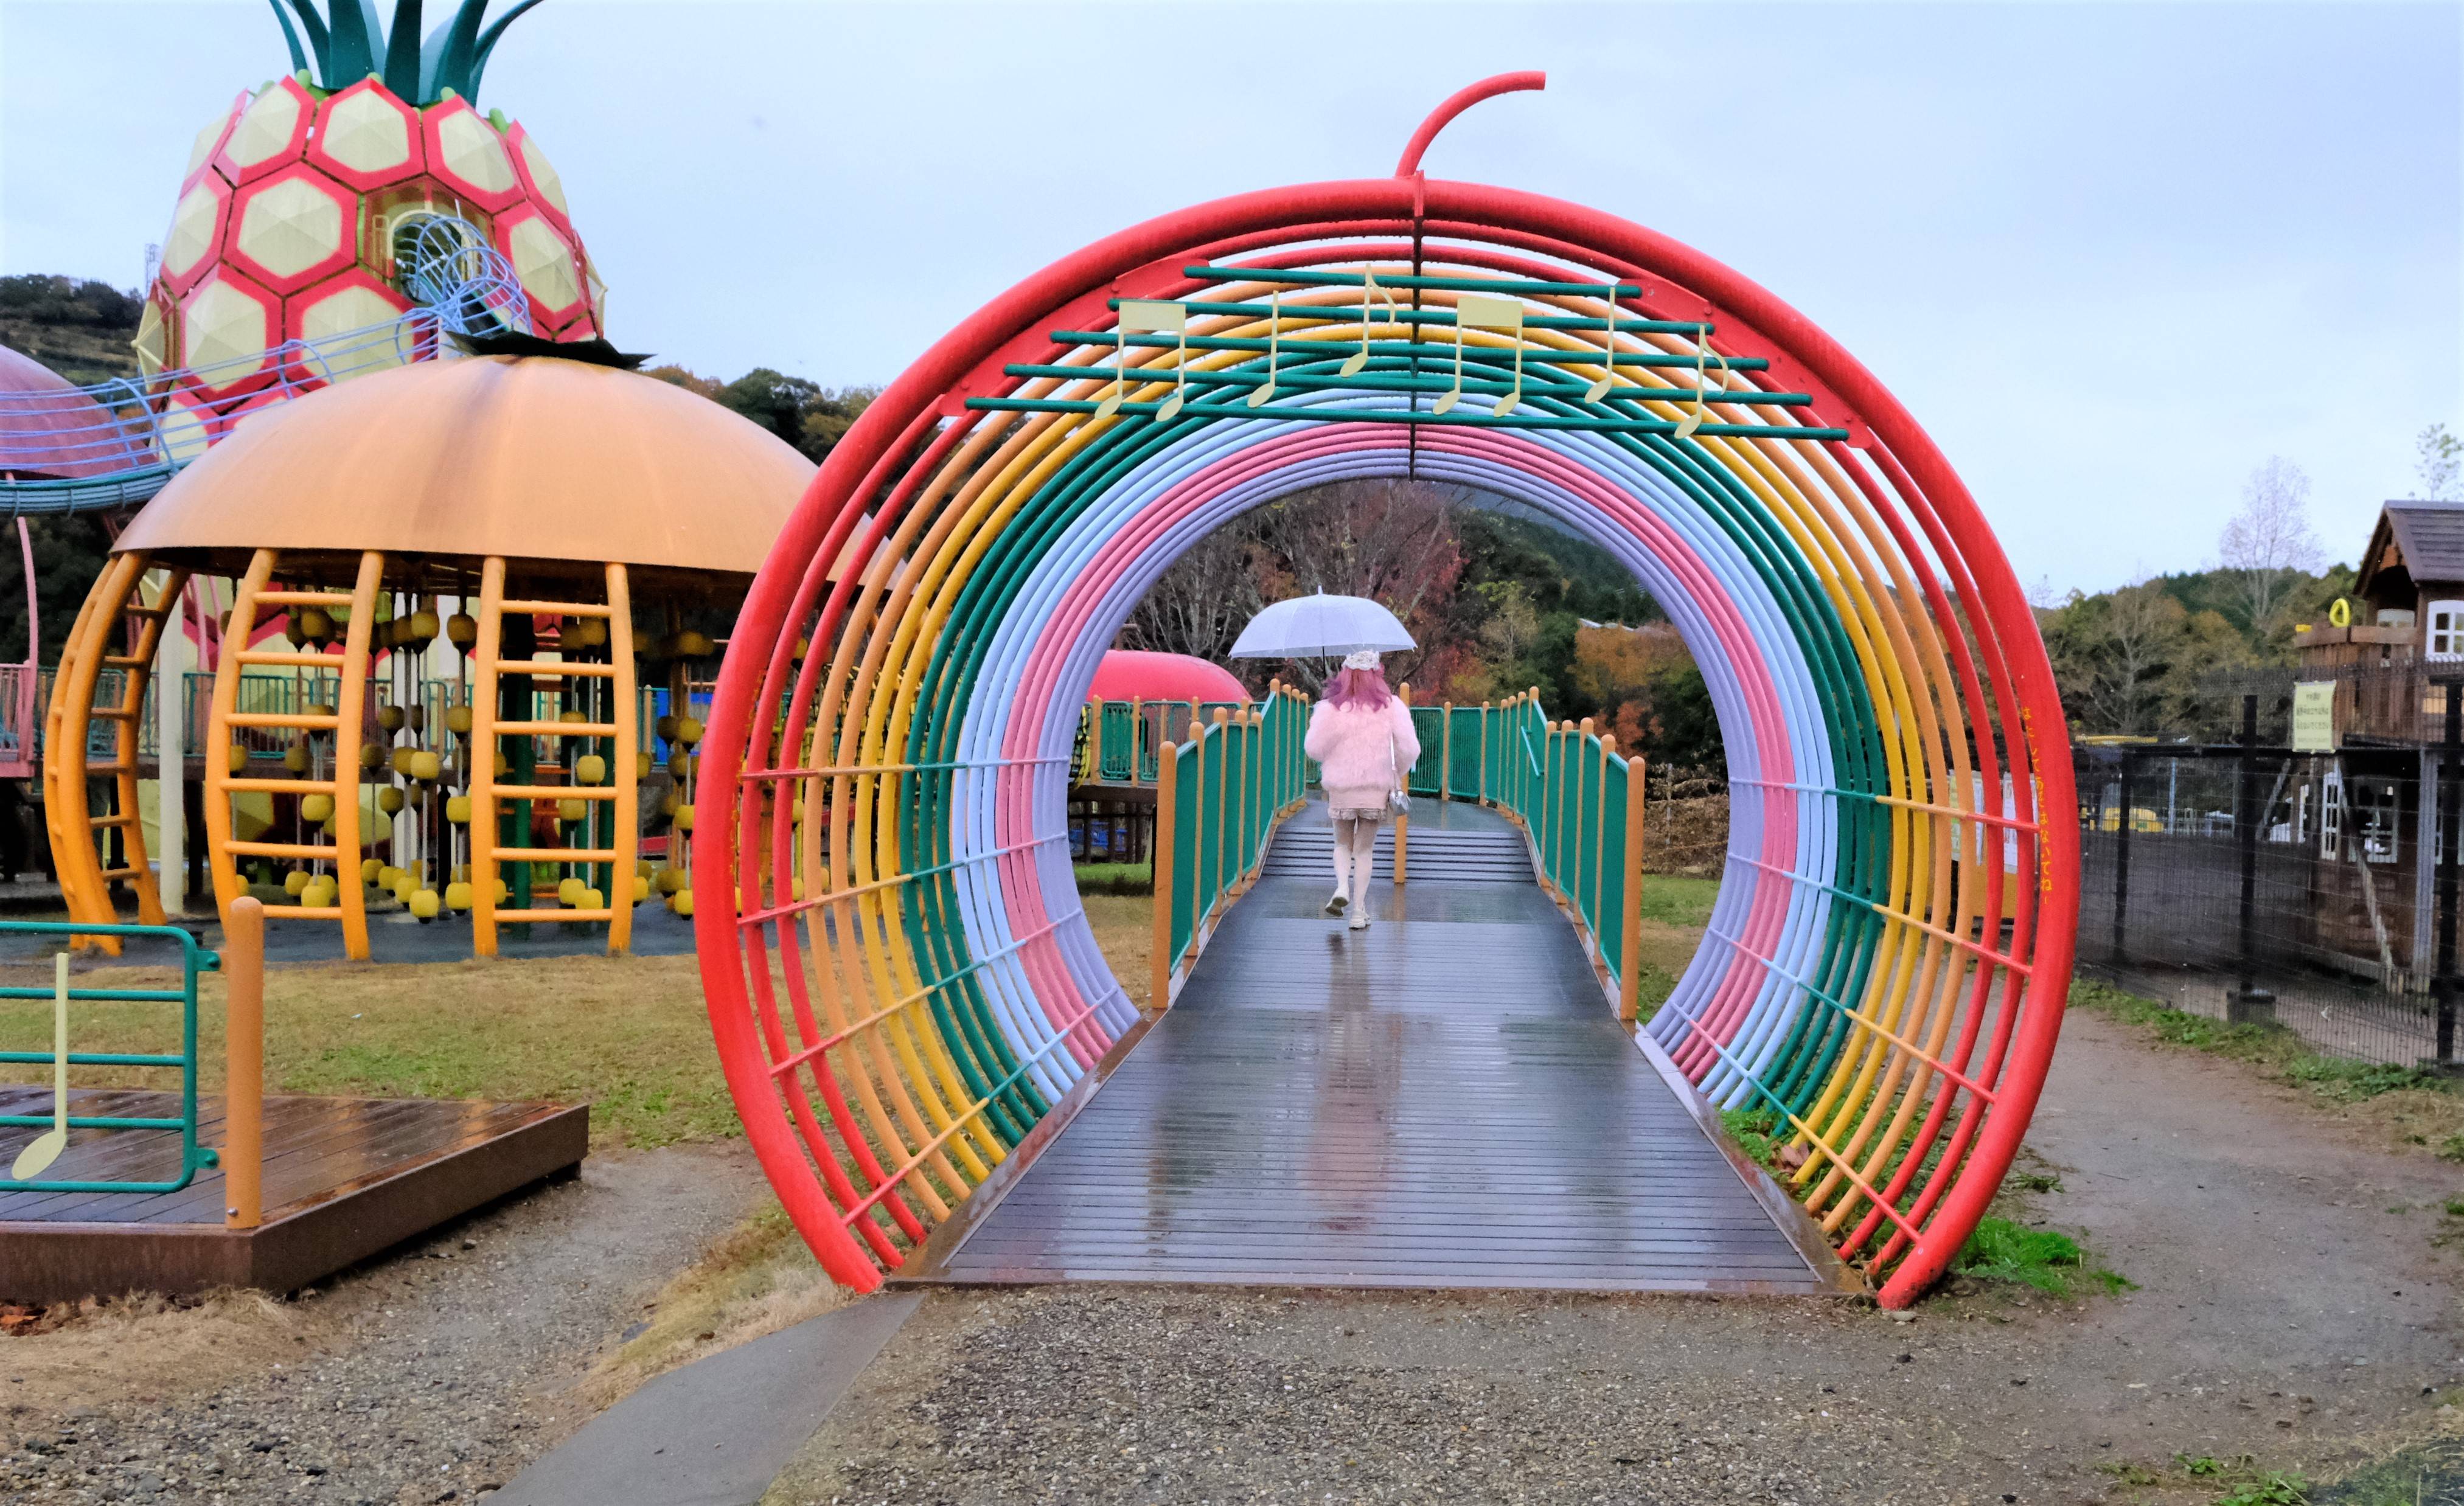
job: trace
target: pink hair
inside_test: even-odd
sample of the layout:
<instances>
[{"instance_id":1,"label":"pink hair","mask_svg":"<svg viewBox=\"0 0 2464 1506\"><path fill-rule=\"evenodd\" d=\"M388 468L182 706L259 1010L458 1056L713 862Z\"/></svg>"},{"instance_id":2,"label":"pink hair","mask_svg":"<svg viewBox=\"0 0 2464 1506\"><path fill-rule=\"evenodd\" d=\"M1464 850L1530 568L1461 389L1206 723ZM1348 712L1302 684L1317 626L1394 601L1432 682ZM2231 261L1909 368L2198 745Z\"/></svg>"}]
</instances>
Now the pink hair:
<instances>
[{"instance_id":1,"label":"pink hair","mask_svg":"<svg viewBox=\"0 0 2464 1506\"><path fill-rule=\"evenodd\" d=\"M1338 708L1376 709L1383 707L1396 696L1380 669L1341 669L1326 686L1323 700Z\"/></svg>"}]
</instances>

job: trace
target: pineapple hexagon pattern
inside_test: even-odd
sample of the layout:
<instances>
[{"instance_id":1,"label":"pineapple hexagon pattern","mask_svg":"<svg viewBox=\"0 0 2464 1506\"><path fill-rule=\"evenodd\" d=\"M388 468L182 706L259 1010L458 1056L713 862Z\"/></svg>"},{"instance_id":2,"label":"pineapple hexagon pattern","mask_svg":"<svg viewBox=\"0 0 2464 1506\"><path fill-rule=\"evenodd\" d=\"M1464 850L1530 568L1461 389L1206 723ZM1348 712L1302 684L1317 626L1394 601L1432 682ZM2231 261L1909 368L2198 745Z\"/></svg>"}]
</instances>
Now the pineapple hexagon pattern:
<instances>
[{"instance_id":1,"label":"pineapple hexagon pattern","mask_svg":"<svg viewBox=\"0 0 2464 1506\"><path fill-rule=\"evenodd\" d=\"M584 290L571 245L539 209L529 206L497 221L499 241L532 304L533 318L543 328L561 328L584 307Z\"/></svg>"},{"instance_id":2,"label":"pineapple hexagon pattern","mask_svg":"<svg viewBox=\"0 0 2464 1506\"><path fill-rule=\"evenodd\" d=\"M184 189L191 183L220 150L248 104L250 97L244 93L235 98L231 104L222 115L199 131L182 179Z\"/></svg>"},{"instance_id":3,"label":"pineapple hexagon pattern","mask_svg":"<svg viewBox=\"0 0 2464 1506\"><path fill-rule=\"evenodd\" d=\"M282 76L259 93L242 111L214 159L215 165L232 184L243 184L278 168L301 155L315 113L315 101L297 80Z\"/></svg>"},{"instance_id":4,"label":"pineapple hexagon pattern","mask_svg":"<svg viewBox=\"0 0 2464 1506\"><path fill-rule=\"evenodd\" d=\"M450 99L423 113L429 172L453 191L491 212L509 208L524 196L502 137L490 122L463 100Z\"/></svg>"},{"instance_id":5,"label":"pineapple hexagon pattern","mask_svg":"<svg viewBox=\"0 0 2464 1506\"><path fill-rule=\"evenodd\" d=\"M294 293L352 264L358 257L358 195L304 164L297 164L241 188L226 252L233 263L276 292Z\"/></svg>"},{"instance_id":6,"label":"pineapple hexagon pattern","mask_svg":"<svg viewBox=\"0 0 2464 1506\"><path fill-rule=\"evenodd\" d=\"M217 262L232 190L216 173L200 174L179 200L163 245L159 273L165 287L175 295L187 294Z\"/></svg>"},{"instance_id":7,"label":"pineapple hexagon pattern","mask_svg":"<svg viewBox=\"0 0 2464 1506\"><path fill-rule=\"evenodd\" d=\"M320 106L318 128L308 149L308 161L341 181L363 191L418 175L424 167L424 139L416 112L388 92L375 79L364 80L329 98Z\"/></svg>"},{"instance_id":8,"label":"pineapple hexagon pattern","mask_svg":"<svg viewBox=\"0 0 2464 1506\"><path fill-rule=\"evenodd\" d=\"M197 368L199 381L211 391L228 391L269 370L269 348L275 341L278 325L276 297L268 291L252 285L233 269L226 265L188 295L181 304L185 364Z\"/></svg>"},{"instance_id":9,"label":"pineapple hexagon pattern","mask_svg":"<svg viewBox=\"0 0 2464 1506\"><path fill-rule=\"evenodd\" d=\"M506 137L516 164L532 197L545 208L550 218L561 230L570 231L569 211L561 178L532 135L517 122L509 127Z\"/></svg>"},{"instance_id":10,"label":"pineapple hexagon pattern","mask_svg":"<svg viewBox=\"0 0 2464 1506\"><path fill-rule=\"evenodd\" d=\"M354 331L366 330L387 323L411 307L407 299L362 268L354 267L286 300L286 338L313 344ZM413 331L399 328L393 342L371 341L354 348L348 360L329 368L337 381L405 362L429 353Z\"/></svg>"},{"instance_id":11,"label":"pineapple hexagon pattern","mask_svg":"<svg viewBox=\"0 0 2464 1506\"><path fill-rule=\"evenodd\" d=\"M225 432L244 399L253 413L271 404L275 382L297 393L355 373L435 355L438 337L429 321L384 329L414 309L396 265L391 225L411 208L459 216L507 257L526 296L534 333L573 340L602 333L605 290L572 224L561 178L522 125L473 106L496 28L477 28L482 0L454 0L452 13L419 49L395 49L372 33L366 54L344 45L338 30L291 36L294 73L241 96L195 136L134 346L147 375L189 369L163 420L193 450ZM401 6L393 24L418 24L418 10ZM319 349L274 350L286 339ZM374 17L368 0L343 0Z\"/></svg>"}]
</instances>

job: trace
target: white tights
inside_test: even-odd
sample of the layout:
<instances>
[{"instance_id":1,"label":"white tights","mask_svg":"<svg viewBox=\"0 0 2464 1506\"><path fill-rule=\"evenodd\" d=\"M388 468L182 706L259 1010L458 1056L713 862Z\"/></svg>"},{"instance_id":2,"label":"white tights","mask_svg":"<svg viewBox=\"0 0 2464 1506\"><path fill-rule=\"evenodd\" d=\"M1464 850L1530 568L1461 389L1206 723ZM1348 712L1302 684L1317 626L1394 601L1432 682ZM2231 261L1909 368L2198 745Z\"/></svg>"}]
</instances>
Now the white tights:
<instances>
[{"instance_id":1,"label":"white tights","mask_svg":"<svg viewBox=\"0 0 2464 1506\"><path fill-rule=\"evenodd\" d=\"M1373 875L1375 840L1382 822L1375 819L1337 818L1333 822L1332 855L1337 891L1354 903L1364 903Z\"/></svg>"}]
</instances>

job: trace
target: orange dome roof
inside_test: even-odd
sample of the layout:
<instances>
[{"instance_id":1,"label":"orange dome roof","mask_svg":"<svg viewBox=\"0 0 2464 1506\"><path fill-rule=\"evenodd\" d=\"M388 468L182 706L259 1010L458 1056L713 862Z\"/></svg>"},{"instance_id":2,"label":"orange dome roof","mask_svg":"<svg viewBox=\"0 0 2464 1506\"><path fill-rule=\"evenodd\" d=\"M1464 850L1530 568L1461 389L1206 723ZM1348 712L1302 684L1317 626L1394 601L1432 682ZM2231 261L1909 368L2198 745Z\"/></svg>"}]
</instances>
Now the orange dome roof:
<instances>
[{"instance_id":1,"label":"orange dome roof","mask_svg":"<svg viewBox=\"0 0 2464 1506\"><path fill-rule=\"evenodd\" d=\"M491 356L420 362L354 379L253 415L168 483L121 533L115 549L227 567L256 548L320 554L365 551L465 560L493 557L752 576L816 469L770 432L693 392L632 372L561 358Z\"/></svg>"}]
</instances>

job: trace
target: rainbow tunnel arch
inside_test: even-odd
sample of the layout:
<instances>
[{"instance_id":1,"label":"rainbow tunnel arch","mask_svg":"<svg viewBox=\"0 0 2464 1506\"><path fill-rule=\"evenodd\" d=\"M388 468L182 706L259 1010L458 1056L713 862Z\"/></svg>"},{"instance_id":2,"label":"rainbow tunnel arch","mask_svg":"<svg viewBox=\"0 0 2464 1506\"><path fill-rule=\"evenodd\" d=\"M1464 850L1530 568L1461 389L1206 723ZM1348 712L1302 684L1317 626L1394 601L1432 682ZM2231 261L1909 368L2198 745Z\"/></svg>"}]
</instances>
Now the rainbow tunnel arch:
<instances>
[{"instance_id":1,"label":"rainbow tunnel arch","mask_svg":"<svg viewBox=\"0 0 2464 1506\"><path fill-rule=\"evenodd\" d=\"M903 1260L1138 1017L1085 924L1066 850L1067 761L1093 667L1131 607L1175 557L1239 512L1329 479L1416 473L1515 498L1610 550L1662 601L1705 673L1727 744L1733 802L1727 865L1704 946L1646 1031L1715 1104L1776 1110L1810 1154L1792 1190L1890 1304L1907 1302L1945 1269L2008 1169L2044 1079L2069 978L2079 862L2069 754L2050 669L2016 579L1955 472L1910 416L1850 355L1771 295L1711 259L1634 224L1544 196L1406 175L1230 197L1133 227L1030 276L949 335L880 396L819 473L745 603L723 670L701 771L696 923L715 1038L751 1140L791 1216L836 1279L868 1290ZM1462 296L1494 285L1530 311L1511 334L1448 328ZM1119 333L1119 299L1181 301L1188 340ZM1423 336L1366 314L1362 269L1407 295ZM1426 332L1467 339L1463 406L1435 418L1427 380L1451 376L1455 348ZM1522 406L1495 413L1519 345ZM1704 405L1686 398L1698 377L1721 387Z\"/></svg>"}]
</instances>

